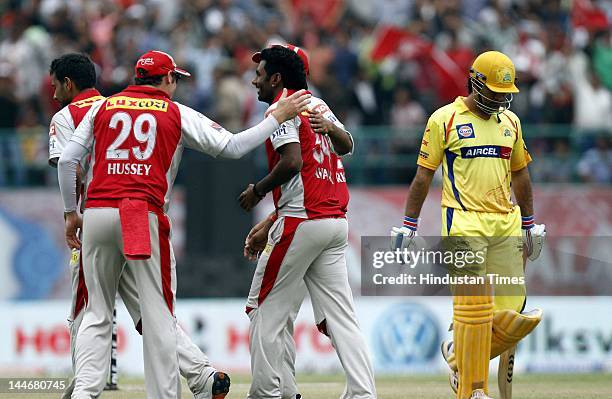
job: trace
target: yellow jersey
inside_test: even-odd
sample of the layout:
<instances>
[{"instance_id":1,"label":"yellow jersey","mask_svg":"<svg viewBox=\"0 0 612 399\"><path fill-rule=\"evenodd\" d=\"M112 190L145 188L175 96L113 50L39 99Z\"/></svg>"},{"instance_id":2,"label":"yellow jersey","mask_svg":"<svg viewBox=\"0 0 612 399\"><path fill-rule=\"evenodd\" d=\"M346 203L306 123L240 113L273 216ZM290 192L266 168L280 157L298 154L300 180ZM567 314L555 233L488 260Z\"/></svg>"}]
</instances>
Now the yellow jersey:
<instances>
[{"instance_id":1,"label":"yellow jersey","mask_svg":"<svg viewBox=\"0 0 612 399\"><path fill-rule=\"evenodd\" d=\"M519 118L512 112L507 110L497 116L493 115L487 120L481 118L472 113L465 104L464 97L458 97L454 102L435 111L429 119L424 133L417 164L435 171L442 162L444 179L443 183L442 206L470 211L506 213L511 212L513 207L510 188L511 172L517 171L527 166L531 159L524 142Z\"/></svg>"}]
</instances>

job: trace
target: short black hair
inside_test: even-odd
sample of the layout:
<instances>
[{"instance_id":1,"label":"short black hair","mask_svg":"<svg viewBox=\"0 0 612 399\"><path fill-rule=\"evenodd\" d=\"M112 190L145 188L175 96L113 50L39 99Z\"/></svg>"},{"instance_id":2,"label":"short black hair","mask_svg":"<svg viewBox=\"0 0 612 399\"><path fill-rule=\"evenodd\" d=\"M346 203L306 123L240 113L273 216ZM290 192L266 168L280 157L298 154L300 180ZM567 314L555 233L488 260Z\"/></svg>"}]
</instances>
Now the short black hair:
<instances>
[{"instance_id":1,"label":"short black hair","mask_svg":"<svg viewBox=\"0 0 612 399\"><path fill-rule=\"evenodd\" d=\"M280 73L284 88L293 90L308 89L304 64L300 57L293 51L283 46L272 46L261 51L261 59L266 61L264 68L268 77L276 73Z\"/></svg>"},{"instance_id":2,"label":"short black hair","mask_svg":"<svg viewBox=\"0 0 612 399\"><path fill-rule=\"evenodd\" d=\"M96 76L95 67L92 61L87 55L79 53L68 53L52 61L50 67L50 74L55 75L56 79L62 82L67 77L74 83L79 90L93 88L96 82Z\"/></svg>"},{"instance_id":3,"label":"short black hair","mask_svg":"<svg viewBox=\"0 0 612 399\"><path fill-rule=\"evenodd\" d=\"M139 77L135 76L134 81L135 85L145 85L158 86L162 84L163 78L167 75L148 76L144 76L148 72L142 68L138 68L138 73L144 77ZM182 75L173 72L174 79L178 82L182 77Z\"/></svg>"},{"instance_id":4,"label":"short black hair","mask_svg":"<svg viewBox=\"0 0 612 399\"><path fill-rule=\"evenodd\" d=\"M163 78L166 75L149 76L143 76L147 74L146 73L146 72L147 71L142 68L138 68L138 72L141 76L145 77L135 77L134 79L135 85L143 85L158 86L162 84Z\"/></svg>"}]
</instances>

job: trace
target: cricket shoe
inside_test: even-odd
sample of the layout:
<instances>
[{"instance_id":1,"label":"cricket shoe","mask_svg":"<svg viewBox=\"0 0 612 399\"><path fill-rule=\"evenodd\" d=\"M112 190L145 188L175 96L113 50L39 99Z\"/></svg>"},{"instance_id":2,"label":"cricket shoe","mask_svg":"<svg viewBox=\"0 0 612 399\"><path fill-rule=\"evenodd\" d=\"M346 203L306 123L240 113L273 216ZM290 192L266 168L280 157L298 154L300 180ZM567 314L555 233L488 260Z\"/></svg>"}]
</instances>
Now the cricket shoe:
<instances>
[{"instance_id":1,"label":"cricket shoe","mask_svg":"<svg viewBox=\"0 0 612 399\"><path fill-rule=\"evenodd\" d=\"M194 395L195 399L224 399L229 392L230 386L230 378L228 374L224 372L213 370L206 380L204 387L201 393L197 395Z\"/></svg>"},{"instance_id":2,"label":"cricket shoe","mask_svg":"<svg viewBox=\"0 0 612 399\"><path fill-rule=\"evenodd\" d=\"M454 353L454 348L453 341L443 341L441 345L441 349L442 355L447 364L449 363L448 359ZM450 370L449 373L449 383L454 393L457 393L459 385L459 379L458 372L453 370L449 365Z\"/></svg>"},{"instance_id":3,"label":"cricket shoe","mask_svg":"<svg viewBox=\"0 0 612 399\"><path fill-rule=\"evenodd\" d=\"M494 399L485 394L484 390L480 389L478 389L473 391L470 397L470 399Z\"/></svg>"}]
</instances>

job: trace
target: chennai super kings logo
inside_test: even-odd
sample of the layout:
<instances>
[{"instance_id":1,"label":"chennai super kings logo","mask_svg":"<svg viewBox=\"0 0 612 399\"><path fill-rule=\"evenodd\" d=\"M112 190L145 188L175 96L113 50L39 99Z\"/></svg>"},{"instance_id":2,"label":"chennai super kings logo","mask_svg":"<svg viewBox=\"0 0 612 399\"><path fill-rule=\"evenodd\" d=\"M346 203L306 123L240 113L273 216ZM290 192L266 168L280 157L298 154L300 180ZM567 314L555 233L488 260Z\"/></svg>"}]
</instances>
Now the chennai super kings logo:
<instances>
[{"instance_id":1,"label":"chennai super kings logo","mask_svg":"<svg viewBox=\"0 0 612 399\"><path fill-rule=\"evenodd\" d=\"M512 71L508 68L502 68L497 71L497 81L501 83L508 84L513 83L512 75Z\"/></svg>"}]
</instances>

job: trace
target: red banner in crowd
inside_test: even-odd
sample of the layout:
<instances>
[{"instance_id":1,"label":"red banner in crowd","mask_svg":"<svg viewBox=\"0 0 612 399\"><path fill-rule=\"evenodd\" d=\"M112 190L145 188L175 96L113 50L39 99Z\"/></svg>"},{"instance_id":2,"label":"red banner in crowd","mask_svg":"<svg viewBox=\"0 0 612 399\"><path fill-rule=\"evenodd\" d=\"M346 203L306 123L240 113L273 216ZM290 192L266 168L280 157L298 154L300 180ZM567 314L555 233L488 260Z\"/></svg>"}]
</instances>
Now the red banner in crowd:
<instances>
[{"instance_id":1,"label":"red banner in crowd","mask_svg":"<svg viewBox=\"0 0 612 399\"><path fill-rule=\"evenodd\" d=\"M427 76L432 84L436 87L440 100L444 102L451 101L459 95L465 95L466 88L467 71L462 70L452 58L445 52L435 47L433 43L426 39L420 37L402 29L392 26L384 26L377 29L375 42L371 54L372 61L381 62L388 58L393 57L403 61L410 61L417 62L420 66L422 74Z\"/></svg>"}]
</instances>

